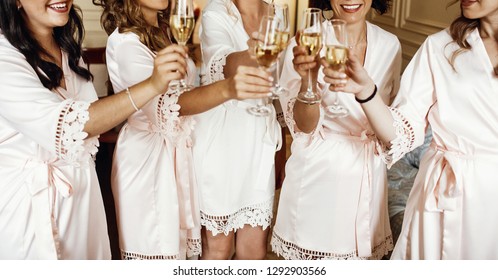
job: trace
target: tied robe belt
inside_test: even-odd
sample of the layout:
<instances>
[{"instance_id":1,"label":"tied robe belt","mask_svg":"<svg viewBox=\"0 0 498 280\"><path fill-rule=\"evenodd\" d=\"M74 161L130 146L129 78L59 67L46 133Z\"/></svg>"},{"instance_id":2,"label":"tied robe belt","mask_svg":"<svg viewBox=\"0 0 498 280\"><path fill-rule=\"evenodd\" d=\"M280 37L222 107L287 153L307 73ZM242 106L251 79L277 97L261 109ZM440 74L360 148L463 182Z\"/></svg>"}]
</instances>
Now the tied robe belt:
<instances>
[{"instance_id":1,"label":"tied robe belt","mask_svg":"<svg viewBox=\"0 0 498 280\"><path fill-rule=\"evenodd\" d=\"M367 258L372 255L372 247L370 223L371 217L370 211L372 186L372 167L371 165L375 149L374 135L368 131L363 131L360 136L339 134L334 132L325 132L322 128L319 132L320 136L324 139L331 140L348 141L361 142L364 146L364 164L361 184L357 208L355 227L355 231L358 257Z\"/></svg>"},{"instance_id":2,"label":"tied robe belt","mask_svg":"<svg viewBox=\"0 0 498 280\"><path fill-rule=\"evenodd\" d=\"M16 159L6 159L1 163L6 165L33 171L26 179L31 197L33 213L33 220L35 221L36 249L39 259L61 259L61 253L58 228L54 213L55 209L55 204L57 193L63 197L66 198L72 196L73 188L70 181L60 168L71 165L62 161L44 161L37 159L22 160Z\"/></svg>"},{"instance_id":3,"label":"tied robe belt","mask_svg":"<svg viewBox=\"0 0 498 280\"><path fill-rule=\"evenodd\" d=\"M190 137L187 137L186 139L174 144L175 148L175 164L174 162L177 187L180 218L180 228L183 230L193 229L199 227L200 223L200 212L197 208L197 198L195 192L195 183L192 166L193 162L191 149L192 143ZM133 119L128 119L128 125L137 129L154 133L165 134L158 127L151 123L140 122ZM165 135L164 138L168 138Z\"/></svg>"},{"instance_id":4,"label":"tied robe belt","mask_svg":"<svg viewBox=\"0 0 498 280\"><path fill-rule=\"evenodd\" d=\"M427 169L427 175L424 182L424 210L427 212L440 213L443 215L442 258L447 260L447 256L455 256L459 255L460 249L459 240L452 240L461 236L461 218L462 220L461 207L457 207L463 196L463 178L462 165L465 161L484 160L492 162L496 162L496 156L492 155L470 155L455 151L448 150L438 145L434 142L431 142L430 147L428 147L434 151L434 155L431 160Z\"/></svg>"}]
</instances>

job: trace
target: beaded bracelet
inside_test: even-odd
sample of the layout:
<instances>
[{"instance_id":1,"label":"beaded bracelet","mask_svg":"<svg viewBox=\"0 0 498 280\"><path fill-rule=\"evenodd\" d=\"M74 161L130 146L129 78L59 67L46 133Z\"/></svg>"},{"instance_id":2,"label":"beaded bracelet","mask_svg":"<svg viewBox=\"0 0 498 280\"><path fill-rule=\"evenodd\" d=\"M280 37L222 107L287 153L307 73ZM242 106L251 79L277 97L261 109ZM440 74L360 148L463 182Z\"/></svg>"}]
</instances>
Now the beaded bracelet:
<instances>
[{"instance_id":1,"label":"beaded bracelet","mask_svg":"<svg viewBox=\"0 0 498 280\"><path fill-rule=\"evenodd\" d=\"M358 99L356 96L355 99L359 104L365 103L373 99L375 96L377 92L377 86L375 85L373 93L371 95L365 99Z\"/></svg>"},{"instance_id":2,"label":"beaded bracelet","mask_svg":"<svg viewBox=\"0 0 498 280\"><path fill-rule=\"evenodd\" d=\"M126 92L131 103L133 107L136 111L139 111L139 109L135 103L131 95L131 93L129 89L130 88L126 88Z\"/></svg>"}]
</instances>

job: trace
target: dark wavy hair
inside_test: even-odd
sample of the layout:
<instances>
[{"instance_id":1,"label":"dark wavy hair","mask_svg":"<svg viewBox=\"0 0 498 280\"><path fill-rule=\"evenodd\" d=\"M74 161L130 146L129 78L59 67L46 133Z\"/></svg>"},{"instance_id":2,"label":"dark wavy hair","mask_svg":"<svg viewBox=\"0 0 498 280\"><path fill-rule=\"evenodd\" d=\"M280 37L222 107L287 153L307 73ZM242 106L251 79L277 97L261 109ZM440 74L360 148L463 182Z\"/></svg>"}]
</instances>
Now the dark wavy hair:
<instances>
[{"instance_id":1,"label":"dark wavy hair","mask_svg":"<svg viewBox=\"0 0 498 280\"><path fill-rule=\"evenodd\" d=\"M21 12L17 7L16 0L2 0L0 3L0 28L7 40L25 56L27 61L34 69L43 85L47 88L51 90L59 86L63 78L63 70L54 63L42 59L41 54L52 57L44 48L42 48L37 40L31 36L31 32L27 27ZM77 74L87 80L94 78L88 69L79 66L79 62L82 54L82 45L84 34L84 30L80 13L82 12L78 7L73 5L69 13L69 20L67 24L61 27L55 27L53 33L53 37L62 50L67 53L68 57L69 67Z\"/></svg>"},{"instance_id":2,"label":"dark wavy hair","mask_svg":"<svg viewBox=\"0 0 498 280\"><path fill-rule=\"evenodd\" d=\"M381 15L389 11L390 8L392 3L392 0L372 0L372 8L378 13ZM319 8L323 10L324 11L328 10L332 10L331 3L330 5L330 0L310 0L309 3L309 7Z\"/></svg>"},{"instance_id":3,"label":"dark wavy hair","mask_svg":"<svg viewBox=\"0 0 498 280\"><path fill-rule=\"evenodd\" d=\"M128 32L132 32L139 36L141 42L153 51L158 51L166 47L166 40L172 40L171 36L169 33L169 8L158 13L159 27L152 26L147 23L136 0L92 0L93 4L99 6L103 7L103 12L101 16L101 24L107 34L111 34L117 27L120 33Z\"/></svg>"}]
</instances>

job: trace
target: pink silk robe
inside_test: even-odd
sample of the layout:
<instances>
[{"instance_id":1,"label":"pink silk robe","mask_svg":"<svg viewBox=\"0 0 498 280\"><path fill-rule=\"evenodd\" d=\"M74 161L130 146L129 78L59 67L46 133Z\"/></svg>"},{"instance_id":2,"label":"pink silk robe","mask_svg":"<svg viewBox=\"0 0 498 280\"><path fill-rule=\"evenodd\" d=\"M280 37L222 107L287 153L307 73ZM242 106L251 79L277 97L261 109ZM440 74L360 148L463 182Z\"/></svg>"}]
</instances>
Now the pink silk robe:
<instances>
[{"instance_id":1,"label":"pink silk robe","mask_svg":"<svg viewBox=\"0 0 498 280\"><path fill-rule=\"evenodd\" d=\"M190 133L195 123L191 116L179 117L178 95L168 92L153 99L137 112L128 118L119 135L114 156L111 183L115 201L120 242L121 255L123 259L181 259L200 254L200 222L195 180L193 170ZM121 34L117 30L110 35L107 45L107 65L111 81L115 92L121 91L148 78L152 73L155 54L139 41L138 36L131 32ZM192 85L195 75L195 65L189 61L189 81Z\"/></svg>"},{"instance_id":2,"label":"pink silk robe","mask_svg":"<svg viewBox=\"0 0 498 280\"><path fill-rule=\"evenodd\" d=\"M80 77L69 68L67 56L63 51L62 61L66 90L61 88L51 91L44 87L33 69L22 54L10 44L0 31L0 241L0 259L110 259L111 255L104 208L93 158L97 151L98 142L97 137L85 139L87 134L82 130L89 117L88 110L89 104L98 98L92 83Z\"/></svg>"},{"instance_id":3,"label":"pink silk robe","mask_svg":"<svg viewBox=\"0 0 498 280\"><path fill-rule=\"evenodd\" d=\"M388 158L392 164L404 154L423 143L426 125L430 125L433 133L433 141L421 161L421 165L412 190L408 199L401 233L392 256L393 259L498 259L498 247L495 240L498 235L498 188L495 175L498 169L498 80L478 31L474 30L467 39L473 50L464 52L456 58L453 69L448 60L453 51L459 48L452 40L446 29L429 37L421 47L403 74L400 91L392 107L398 138L394 140Z\"/></svg>"}]
</instances>

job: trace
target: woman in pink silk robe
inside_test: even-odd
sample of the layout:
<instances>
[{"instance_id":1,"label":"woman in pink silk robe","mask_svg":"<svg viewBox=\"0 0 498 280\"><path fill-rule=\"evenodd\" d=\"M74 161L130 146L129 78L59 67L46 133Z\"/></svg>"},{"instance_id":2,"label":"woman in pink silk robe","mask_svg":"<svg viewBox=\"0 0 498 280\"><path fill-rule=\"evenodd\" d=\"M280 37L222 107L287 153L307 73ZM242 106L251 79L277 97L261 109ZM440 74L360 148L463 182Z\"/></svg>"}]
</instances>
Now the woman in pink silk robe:
<instances>
[{"instance_id":1,"label":"woman in pink silk robe","mask_svg":"<svg viewBox=\"0 0 498 280\"><path fill-rule=\"evenodd\" d=\"M423 143L426 126L431 125L433 141L422 159L419 171L408 199L401 233L392 255L392 259L498 259L496 240L498 233L498 218L496 174L498 167L498 113L496 109L498 102L498 27L490 23L498 21L498 2L493 0L461 1L462 16L454 21L451 27L428 37L405 70L398 95L391 107L387 107L376 97L362 106L375 130L377 136L386 147L384 154L387 163L391 165L406 153ZM334 89L350 89L359 100L371 95L374 83L353 57L350 66L351 76L347 84ZM336 72L328 69L326 80L333 84L345 83Z\"/></svg>"}]
</instances>

